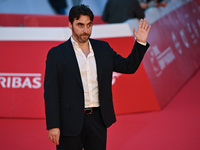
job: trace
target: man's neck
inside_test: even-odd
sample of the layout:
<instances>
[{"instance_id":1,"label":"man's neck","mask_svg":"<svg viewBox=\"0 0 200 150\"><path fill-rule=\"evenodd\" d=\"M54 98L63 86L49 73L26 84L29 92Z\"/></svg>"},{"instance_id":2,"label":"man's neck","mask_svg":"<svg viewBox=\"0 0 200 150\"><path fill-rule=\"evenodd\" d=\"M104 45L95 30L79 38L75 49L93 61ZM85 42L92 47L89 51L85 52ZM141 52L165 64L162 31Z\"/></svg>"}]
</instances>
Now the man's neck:
<instances>
[{"instance_id":1,"label":"man's neck","mask_svg":"<svg viewBox=\"0 0 200 150\"><path fill-rule=\"evenodd\" d=\"M82 43L75 39L74 36L72 36L73 40L77 42L82 51L85 55L87 57L90 52L90 49L89 46L90 48L89 44L89 40L87 40L87 41Z\"/></svg>"},{"instance_id":2,"label":"man's neck","mask_svg":"<svg viewBox=\"0 0 200 150\"><path fill-rule=\"evenodd\" d=\"M84 47L89 45L89 40L88 40L85 42L80 42L72 35L73 40L77 42L79 46L80 47Z\"/></svg>"}]
</instances>

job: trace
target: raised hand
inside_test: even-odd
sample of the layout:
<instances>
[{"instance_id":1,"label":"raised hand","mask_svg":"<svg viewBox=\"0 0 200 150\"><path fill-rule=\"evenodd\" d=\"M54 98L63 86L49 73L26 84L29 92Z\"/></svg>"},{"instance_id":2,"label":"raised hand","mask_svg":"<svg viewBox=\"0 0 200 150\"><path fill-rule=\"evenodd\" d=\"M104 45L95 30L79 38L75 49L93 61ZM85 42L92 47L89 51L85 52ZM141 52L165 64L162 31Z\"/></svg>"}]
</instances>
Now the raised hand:
<instances>
[{"instance_id":1,"label":"raised hand","mask_svg":"<svg viewBox=\"0 0 200 150\"><path fill-rule=\"evenodd\" d=\"M137 32L135 28L133 29L133 33L137 41L145 43L147 39L149 31L150 31L151 25L149 25L149 21L145 19L143 19L145 20L141 19L139 24Z\"/></svg>"}]
</instances>

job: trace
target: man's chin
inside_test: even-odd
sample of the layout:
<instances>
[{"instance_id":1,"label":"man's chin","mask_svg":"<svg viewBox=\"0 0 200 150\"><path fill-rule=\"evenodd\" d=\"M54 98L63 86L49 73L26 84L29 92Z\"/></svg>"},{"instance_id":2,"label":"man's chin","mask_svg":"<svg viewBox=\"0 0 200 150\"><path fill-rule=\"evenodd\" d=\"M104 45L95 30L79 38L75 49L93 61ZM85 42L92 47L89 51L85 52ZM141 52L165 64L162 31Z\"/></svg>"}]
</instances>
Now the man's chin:
<instances>
[{"instance_id":1,"label":"man's chin","mask_svg":"<svg viewBox=\"0 0 200 150\"><path fill-rule=\"evenodd\" d=\"M84 43L88 41L89 37L88 36L86 37L80 38L79 42Z\"/></svg>"}]
</instances>

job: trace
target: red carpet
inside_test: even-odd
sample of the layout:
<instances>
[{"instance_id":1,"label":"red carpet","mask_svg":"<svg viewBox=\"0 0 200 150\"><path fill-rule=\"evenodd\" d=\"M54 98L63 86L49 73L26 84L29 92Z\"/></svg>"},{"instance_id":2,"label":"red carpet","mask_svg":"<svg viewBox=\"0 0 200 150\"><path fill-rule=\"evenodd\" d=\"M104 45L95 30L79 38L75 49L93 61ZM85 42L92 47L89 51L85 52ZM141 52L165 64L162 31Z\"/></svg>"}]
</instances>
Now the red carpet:
<instances>
[{"instance_id":1,"label":"red carpet","mask_svg":"<svg viewBox=\"0 0 200 150\"><path fill-rule=\"evenodd\" d=\"M117 121L108 131L108 146L107 150L200 150L200 69L177 94L173 99L168 105L168 106L161 111L156 112L142 113L126 115L121 115L117 116ZM0 150L54 150L55 146L48 140L47 133L45 129L45 120L14 119L0 119Z\"/></svg>"}]
</instances>

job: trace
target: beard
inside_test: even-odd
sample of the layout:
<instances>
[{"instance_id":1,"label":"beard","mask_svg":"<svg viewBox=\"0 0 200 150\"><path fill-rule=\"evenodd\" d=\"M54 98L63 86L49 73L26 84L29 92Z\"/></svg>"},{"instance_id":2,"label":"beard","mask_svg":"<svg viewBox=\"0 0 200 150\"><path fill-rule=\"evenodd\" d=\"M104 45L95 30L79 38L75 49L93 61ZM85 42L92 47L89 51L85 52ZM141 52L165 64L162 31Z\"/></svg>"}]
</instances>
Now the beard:
<instances>
[{"instance_id":1,"label":"beard","mask_svg":"<svg viewBox=\"0 0 200 150\"><path fill-rule=\"evenodd\" d=\"M87 42L91 34L85 33L81 34L77 34L74 30L74 28L72 28L72 34L74 35L75 39L79 41L80 43L84 43Z\"/></svg>"}]
</instances>

